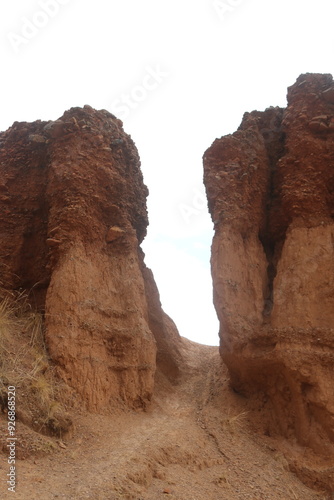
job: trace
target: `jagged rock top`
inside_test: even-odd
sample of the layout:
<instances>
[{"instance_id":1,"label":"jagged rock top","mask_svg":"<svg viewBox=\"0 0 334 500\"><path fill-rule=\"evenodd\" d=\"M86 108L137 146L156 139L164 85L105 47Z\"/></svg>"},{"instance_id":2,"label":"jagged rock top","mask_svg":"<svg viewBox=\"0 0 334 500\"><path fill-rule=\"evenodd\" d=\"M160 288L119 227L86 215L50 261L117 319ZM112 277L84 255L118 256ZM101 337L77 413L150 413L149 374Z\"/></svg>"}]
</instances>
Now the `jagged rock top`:
<instances>
[{"instance_id":1,"label":"jagged rock top","mask_svg":"<svg viewBox=\"0 0 334 500\"><path fill-rule=\"evenodd\" d=\"M256 111L245 113L241 125L235 133L215 140L211 147L204 153L204 168L209 207L214 222L221 220L232 220L243 227L244 233L255 220L261 233L270 233L270 238L277 240L283 238L288 226L293 222L298 225L301 218L310 225L323 221L330 221L334 215L334 172L332 166L334 159L334 84L332 76L327 74L303 74L288 90L288 105L286 109L271 107L262 112ZM254 191L260 191L260 196L254 196Z\"/></svg>"},{"instance_id":2,"label":"jagged rock top","mask_svg":"<svg viewBox=\"0 0 334 500\"><path fill-rule=\"evenodd\" d=\"M0 134L0 164L5 166L1 181L2 189L6 191L6 184L13 174L12 168L16 162L15 169L20 168L23 182L24 178L23 166L31 164L31 157L35 158L37 163L45 169L52 158L57 157L56 163L60 173L66 163L68 172L64 172L63 185L64 191L71 182L70 176L76 177L76 190L80 185L80 179L79 170L84 167L88 176L90 171L91 186L82 184L81 189L86 189L87 199L97 202L97 192L106 194L104 202L108 205L113 205L112 199L117 199L119 212L126 212L131 224L136 231L140 243L145 238L148 219L146 206L147 188L144 184L137 150L130 136L124 132L121 121L106 110L97 111L87 105L82 108L75 107L65 112L63 116L54 121L16 122L6 131ZM112 176L102 174L108 170L113 172ZM86 166L80 165L85 163L85 156L89 161ZM93 163L90 155L94 151Z\"/></svg>"}]
</instances>

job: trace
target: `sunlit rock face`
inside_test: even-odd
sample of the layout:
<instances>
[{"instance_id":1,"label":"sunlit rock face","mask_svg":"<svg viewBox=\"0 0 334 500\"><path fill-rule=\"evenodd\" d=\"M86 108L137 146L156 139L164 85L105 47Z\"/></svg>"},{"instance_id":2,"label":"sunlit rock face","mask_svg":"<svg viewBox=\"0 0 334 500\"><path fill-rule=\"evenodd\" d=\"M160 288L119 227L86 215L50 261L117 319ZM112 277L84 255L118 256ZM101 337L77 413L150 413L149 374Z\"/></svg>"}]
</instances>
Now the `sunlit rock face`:
<instances>
[{"instance_id":1,"label":"sunlit rock face","mask_svg":"<svg viewBox=\"0 0 334 500\"><path fill-rule=\"evenodd\" d=\"M267 434L280 433L326 456L333 456L334 428L334 209L334 83L331 75L304 74L288 90L288 106L284 109L271 107L262 112L246 113L238 130L234 133L216 140L204 155L205 182L210 211L216 228L212 248L212 269L215 307L220 321L221 354L229 369L233 388L244 395L263 393L272 406L273 418Z\"/></svg>"},{"instance_id":2,"label":"sunlit rock face","mask_svg":"<svg viewBox=\"0 0 334 500\"><path fill-rule=\"evenodd\" d=\"M147 189L143 182L138 153L133 141L123 130L121 121L105 110L97 111L88 106L68 110L59 120L47 122L17 123L0 135L0 227L1 231L0 256L1 284L8 289L28 290L32 305L44 313L46 342L49 354L59 376L77 391L88 409L101 412L113 406L145 407L152 396L157 363L168 377L176 379L178 372L178 344L180 338L172 321L163 313L153 275L145 266L140 244L145 236L148 222L146 206Z\"/></svg>"}]
</instances>

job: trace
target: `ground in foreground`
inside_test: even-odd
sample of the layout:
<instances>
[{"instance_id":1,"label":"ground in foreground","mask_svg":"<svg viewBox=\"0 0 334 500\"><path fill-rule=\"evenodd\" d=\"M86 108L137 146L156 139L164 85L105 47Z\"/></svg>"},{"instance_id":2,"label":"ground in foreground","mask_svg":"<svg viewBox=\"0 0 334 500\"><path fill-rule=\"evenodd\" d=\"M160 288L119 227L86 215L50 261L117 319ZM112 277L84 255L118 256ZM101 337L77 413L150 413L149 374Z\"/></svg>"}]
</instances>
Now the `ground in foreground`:
<instances>
[{"instance_id":1,"label":"ground in foreground","mask_svg":"<svg viewBox=\"0 0 334 500\"><path fill-rule=\"evenodd\" d=\"M131 412L100 416L82 412L74 417L74 433L64 441L54 440L57 450L43 456L32 456L18 462L18 480L15 498L35 500L60 498L69 499L110 499L156 500L168 498L176 500L243 500L300 499L307 500L331 498L326 494L311 490L290 471L278 439L262 436L254 426L257 412L249 401L236 394L229 388L227 371L220 359L218 348L203 346L184 340L184 351L186 363L179 384L171 385L162 375L157 378L155 399L147 412ZM5 458L0 466L2 498L12 498L5 485L8 466ZM17 439L24 438L25 429L20 425ZM3 431L5 423L4 415L0 421Z\"/></svg>"}]
</instances>

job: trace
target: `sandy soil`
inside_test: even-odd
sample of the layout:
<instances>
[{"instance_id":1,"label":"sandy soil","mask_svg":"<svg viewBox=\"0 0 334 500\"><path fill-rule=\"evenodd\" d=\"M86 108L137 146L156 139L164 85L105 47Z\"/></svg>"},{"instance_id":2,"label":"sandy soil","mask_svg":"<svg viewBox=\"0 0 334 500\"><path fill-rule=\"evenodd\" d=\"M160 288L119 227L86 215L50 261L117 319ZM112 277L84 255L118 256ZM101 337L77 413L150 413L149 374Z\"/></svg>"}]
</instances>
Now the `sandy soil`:
<instances>
[{"instance_id":1,"label":"sandy soil","mask_svg":"<svg viewBox=\"0 0 334 500\"><path fill-rule=\"evenodd\" d=\"M254 430L249 402L231 391L228 384L228 375L219 357L218 348L202 346L185 341L185 353L187 364L178 385L173 386L160 375L157 381L155 398L147 412L128 412L102 416L84 413L75 416L75 429L73 435L63 442L57 442L58 450L50 455L18 461L18 482L15 495L6 491L6 475L8 467L5 456L1 463L1 499L14 498L19 500L78 499L122 499L145 500L169 499L180 500L248 500L295 499L309 500L330 498L328 494L315 492L303 484L295 475L288 471L287 463L273 439L260 436Z\"/></svg>"}]
</instances>

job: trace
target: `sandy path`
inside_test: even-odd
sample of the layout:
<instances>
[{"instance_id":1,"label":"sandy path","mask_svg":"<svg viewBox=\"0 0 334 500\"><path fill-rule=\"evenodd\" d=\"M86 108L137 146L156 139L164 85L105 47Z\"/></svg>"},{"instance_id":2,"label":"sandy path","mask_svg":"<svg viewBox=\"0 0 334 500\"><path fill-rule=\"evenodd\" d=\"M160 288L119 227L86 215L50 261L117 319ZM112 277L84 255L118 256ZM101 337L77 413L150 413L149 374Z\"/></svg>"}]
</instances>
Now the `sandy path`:
<instances>
[{"instance_id":1,"label":"sandy path","mask_svg":"<svg viewBox=\"0 0 334 500\"><path fill-rule=\"evenodd\" d=\"M168 498L176 500L239 500L301 499L306 500L324 498L306 487L292 474L286 470L273 451L256 442L250 433L243 413L238 410L241 418L234 420L225 416L235 414L233 395L227 388L221 388L221 380L225 377L216 348L206 347L186 342L185 346L186 366L179 385L173 387L162 378L157 383L157 393L150 409L146 413L131 412L109 416L85 415L76 417L74 436L66 442L66 449L59 448L59 452L47 457L18 461L18 482L16 495L4 492L0 498L15 498L19 500L78 499L117 499L154 500Z\"/></svg>"}]
</instances>

